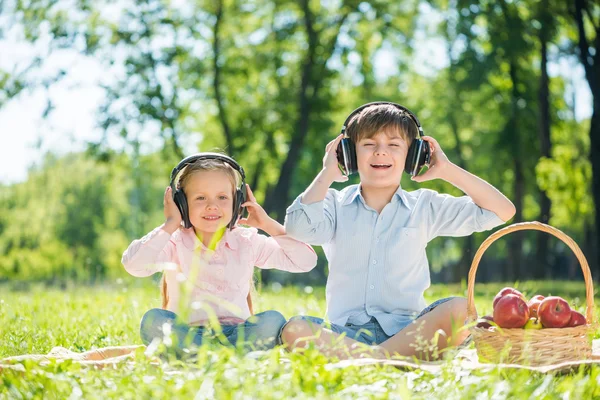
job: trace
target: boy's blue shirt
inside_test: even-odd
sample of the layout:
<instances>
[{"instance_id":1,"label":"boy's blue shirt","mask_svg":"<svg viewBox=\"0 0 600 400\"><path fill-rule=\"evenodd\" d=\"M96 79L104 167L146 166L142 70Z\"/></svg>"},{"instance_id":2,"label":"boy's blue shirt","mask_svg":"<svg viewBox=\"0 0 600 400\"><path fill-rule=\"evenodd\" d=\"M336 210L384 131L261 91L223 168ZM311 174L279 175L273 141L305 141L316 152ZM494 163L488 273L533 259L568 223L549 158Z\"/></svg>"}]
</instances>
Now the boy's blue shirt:
<instances>
[{"instance_id":1,"label":"boy's blue shirt","mask_svg":"<svg viewBox=\"0 0 600 400\"><path fill-rule=\"evenodd\" d=\"M476 205L469 196L455 197L426 189L407 192L399 187L392 199L379 214L366 204L358 185L352 185L341 190L329 189L324 201L307 205L301 203L302 193L287 210L285 225L287 236L315 245L322 245L329 263L329 274L326 287L327 317L333 324L344 325L348 322L354 324L364 324L374 316L388 335L394 335L411 319L426 306L423 293L430 285L429 267L425 249L429 241L439 236L463 236L490 229L504 223L497 215Z\"/></svg>"}]
</instances>

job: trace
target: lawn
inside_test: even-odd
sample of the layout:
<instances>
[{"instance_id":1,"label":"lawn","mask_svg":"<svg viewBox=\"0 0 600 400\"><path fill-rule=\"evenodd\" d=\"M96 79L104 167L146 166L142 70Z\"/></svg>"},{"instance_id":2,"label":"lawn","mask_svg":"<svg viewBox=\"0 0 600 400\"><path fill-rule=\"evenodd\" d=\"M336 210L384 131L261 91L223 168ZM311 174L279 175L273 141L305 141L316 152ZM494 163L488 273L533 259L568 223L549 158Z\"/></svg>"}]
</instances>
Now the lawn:
<instances>
[{"instance_id":1,"label":"lawn","mask_svg":"<svg viewBox=\"0 0 600 400\"><path fill-rule=\"evenodd\" d=\"M290 354L278 349L246 357L230 348L207 347L201 350L196 362L183 363L172 361L157 365L140 355L134 363L97 371L68 361L41 367L34 363L26 363L26 372L0 372L0 398L120 398L183 398L187 399L216 398L385 398L499 398L549 398L572 399L600 397L600 366L565 375L549 375L516 370L468 371L447 361L439 375L420 371L403 371L390 367L371 366L365 367L330 368L332 361L311 350L303 354ZM139 344L138 325L140 318L147 309L159 306L158 289L148 280L142 283L138 281L114 283L92 287L73 285L62 288L25 284L0 285L0 358L27 353L46 353L57 345L77 351L109 346ZM263 288L255 299L255 310L260 311L272 308L279 310L288 318L297 314L323 315L324 309L324 288L282 287L276 285ZM516 286L529 295L534 293L562 295L581 310L585 301L583 284L578 282L521 282ZM478 312L482 314L491 312L491 300L501 285L478 284L476 294ZM426 293L428 302L451 295L465 295L466 289L464 285L435 285Z\"/></svg>"}]
</instances>

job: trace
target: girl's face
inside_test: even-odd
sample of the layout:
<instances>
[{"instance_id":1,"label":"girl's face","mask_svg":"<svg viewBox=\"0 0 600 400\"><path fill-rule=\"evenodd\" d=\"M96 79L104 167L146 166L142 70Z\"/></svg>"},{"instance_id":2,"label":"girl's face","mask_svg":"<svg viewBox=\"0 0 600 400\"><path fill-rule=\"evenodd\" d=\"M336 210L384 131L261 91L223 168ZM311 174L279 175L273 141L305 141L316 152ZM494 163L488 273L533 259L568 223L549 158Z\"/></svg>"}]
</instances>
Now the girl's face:
<instances>
[{"instance_id":1,"label":"girl's face","mask_svg":"<svg viewBox=\"0 0 600 400\"><path fill-rule=\"evenodd\" d=\"M231 221L233 208L233 198L234 188L229 176L224 171L216 170L195 172L189 179L184 190L187 199L190 221L193 226L196 233L213 233L226 226Z\"/></svg>"}]
</instances>

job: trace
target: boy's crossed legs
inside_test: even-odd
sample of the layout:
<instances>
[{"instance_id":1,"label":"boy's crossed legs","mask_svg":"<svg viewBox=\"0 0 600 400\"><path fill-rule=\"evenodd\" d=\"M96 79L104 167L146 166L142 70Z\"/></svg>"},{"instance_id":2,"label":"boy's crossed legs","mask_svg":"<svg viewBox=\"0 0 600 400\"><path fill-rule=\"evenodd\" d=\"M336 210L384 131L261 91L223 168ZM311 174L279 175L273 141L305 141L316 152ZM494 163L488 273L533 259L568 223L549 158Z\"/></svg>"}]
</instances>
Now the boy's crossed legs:
<instances>
[{"instance_id":1,"label":"boy's crossed legs","mask_svg":"<svg viewBox=\"0 0 600 400\"><path fill-rule=\"evenodd\" d=\"M427 307L408 325L390 338L381 328L374 318L365 325L358 326L348 325L344 327L336 325L326 327L321 319L309 317L293 317L284 327L282 333L282 341L288 349L305 348L312 341L320 351L329 356L335 356L341 359L350 358L357 356L371 356L377 358L388 358L394 355L414 357L424 360L431 360L439 357L441 350L447 347L460 345L469 335L468 330L463 328L467 316L466 307L466 299L458 297L452 297L438 300ZM437 335L437 339L432 346L432 341ZM342 332L347 336L342 338Z\"/></svg>"}]
</instances>

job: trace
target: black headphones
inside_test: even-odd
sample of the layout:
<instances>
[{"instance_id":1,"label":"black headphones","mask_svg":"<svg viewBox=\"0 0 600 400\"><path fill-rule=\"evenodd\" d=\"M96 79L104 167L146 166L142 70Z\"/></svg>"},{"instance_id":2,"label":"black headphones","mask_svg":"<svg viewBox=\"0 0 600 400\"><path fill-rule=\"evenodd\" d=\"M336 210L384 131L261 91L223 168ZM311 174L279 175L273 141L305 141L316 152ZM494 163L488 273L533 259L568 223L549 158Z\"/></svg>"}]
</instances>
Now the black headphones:
<instances>
[{"instance_id":1,"label":"black headphones","mask_svg":"<svg viewBox=\"0 0 600 400\"><path fill-rule=\"evenodd\" d=\"M428 142L422 139L423 135L423 130L415 114L403 106L392 102L380 101L365 104L354 110L346 119L342 127L341 132L345 136L340 142L336 151L338 162L342 171L346 175L350 175L358 172L355 143L350 138L346 136L347 125L353 117L367 107L375 105L392 105L405 112L410 116L415 123L418 129L419 137L415 138L411 144L408 151L404 169L406 173L413 176L418 175L424 165L429 164L431 156L431 150Z\"/></svg>"},{"instance_id":2,"label":"black headphones","mask_svg":"<svg viewBox=\"0 0 600 400\"><path fill-rule=\"evenodd\" d=\"M189 217L188 205L186 196L183 190L176 187L176 180L177 176L182 169L200 159L213 159L223 161L229 165L240 174L242 181L241 188L237 188L234 197L232 218L227 226L230 230L235 224L243 212L242 204L246 202L246 191L245 174L243 168L232 158L223 154L206 152L189 156L180 161L176 167L172 170L170 178L170 186L172 190L174 201L180 211L185 228L192 227Z\"/></svg>"}]
</instances>

